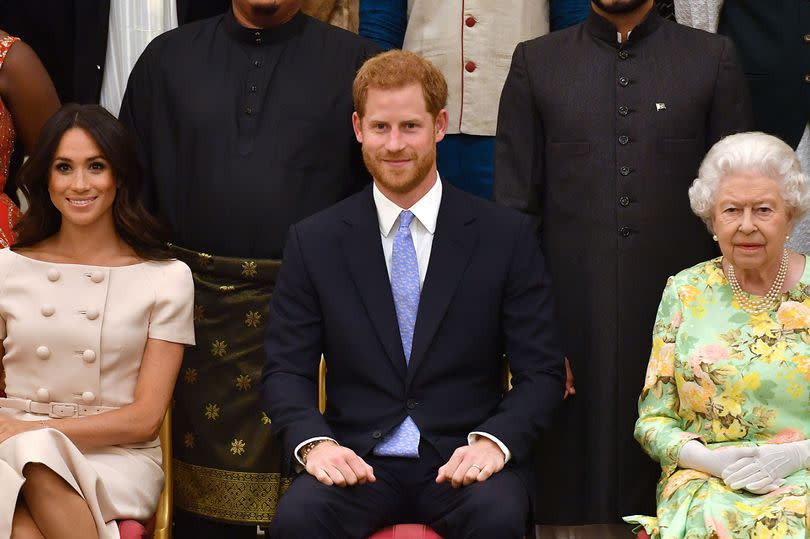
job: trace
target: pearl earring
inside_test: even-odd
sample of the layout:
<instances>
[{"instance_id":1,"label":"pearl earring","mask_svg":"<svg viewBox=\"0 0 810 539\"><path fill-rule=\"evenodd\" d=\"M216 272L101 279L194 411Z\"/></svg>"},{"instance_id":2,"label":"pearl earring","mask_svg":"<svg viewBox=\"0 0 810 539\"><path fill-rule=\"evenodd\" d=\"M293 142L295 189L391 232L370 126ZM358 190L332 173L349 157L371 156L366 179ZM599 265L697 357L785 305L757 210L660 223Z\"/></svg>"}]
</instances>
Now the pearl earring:
<instances>
[{"instance_id":1,"label":"pearl earring","mask_svg":"<svg viewBox=\"0 0 810 539\"><path fill-rule=\"evenodd\" d=\"M713 241L717 242L718 240L718 238L716 234L712 236Z\"/></svg>"},{"instance_id":2,"label":"pearl earring","mask_svg":"<svg viewBox=\"0 0 810 539\"><path fill-rule=\"evenodd\" d=\"M785 241L788 242L790 240L791 236L789 235L790 234L786 235Z\"/></svg>"}]
</instances>

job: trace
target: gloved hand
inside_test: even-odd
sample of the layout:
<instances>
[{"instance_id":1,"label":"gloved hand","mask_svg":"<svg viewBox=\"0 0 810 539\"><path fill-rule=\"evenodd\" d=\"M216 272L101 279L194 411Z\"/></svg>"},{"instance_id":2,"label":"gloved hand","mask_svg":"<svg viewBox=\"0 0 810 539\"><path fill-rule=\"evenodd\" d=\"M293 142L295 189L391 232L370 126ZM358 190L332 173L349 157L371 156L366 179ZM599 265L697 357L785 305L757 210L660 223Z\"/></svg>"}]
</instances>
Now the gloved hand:
<instances>
[{"instance_id":1,"label":"gloved hand","mask_svg":"<svg viewBox=\"0 0 810 539\"><path fill-rule=\"evenodd\" d=\"M810 466L810 440L778 444L766 444L759 446L757 455L743 459L728 466L722 473L722 478L727 485L734 489L743 488L755 494L764 494L784 484L784 478L800 470Z\"/></svg>"},{"instance_id":2,"label":"gloved hand","mask_svg":"<svg viewBox=\"0 0 810 539\"><path fill-rule=\"evenodd\" d=\"M758 448L754 447L738 447L730 446L710 449L697 440L690 440L682 447L679 458L679 466L704 472L722 479L722 474L729 466L749 457L755 456Z\"/></svg>"}]
</instances>

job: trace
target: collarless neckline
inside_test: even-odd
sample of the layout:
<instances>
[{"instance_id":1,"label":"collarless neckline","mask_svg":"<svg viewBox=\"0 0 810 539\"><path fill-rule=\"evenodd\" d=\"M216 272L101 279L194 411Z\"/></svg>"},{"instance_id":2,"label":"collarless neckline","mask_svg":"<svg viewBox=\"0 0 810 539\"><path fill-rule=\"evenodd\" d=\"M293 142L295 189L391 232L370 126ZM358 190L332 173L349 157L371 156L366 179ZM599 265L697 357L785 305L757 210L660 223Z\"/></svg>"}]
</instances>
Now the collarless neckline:
<instances>
[{"instance_id":1,"label":"collarless neckline","mask_svg":"<svg viewBox=\"0 0 810 539\"><path fill-rule=\"evenodd\" d=\"M51 266L57 266L83 268L114 269L130 268L145 265L154 261L149 260L145 260L131 264L115 266L107 266L90 264L63 262L56 262L39 259L24 255L11 249L8 249L9 252L22 259L36 263Z\"/></svg>"},{"instance_id":2,"label":"collarless neckline","mask_svg":"<svg viewBox=\"0 0 810 539\"><path fill-rule=\"evenodd\" d=\"M238 42L247 45L255 47L264 47L276 43L288 40L300 31L305 19L305 15L300 10L288 21L280 25L266 28L248 28L239 24L234 15L231 8L223 16L223 24L224 28L229 35Z\"/></svg>"}]
</instances>

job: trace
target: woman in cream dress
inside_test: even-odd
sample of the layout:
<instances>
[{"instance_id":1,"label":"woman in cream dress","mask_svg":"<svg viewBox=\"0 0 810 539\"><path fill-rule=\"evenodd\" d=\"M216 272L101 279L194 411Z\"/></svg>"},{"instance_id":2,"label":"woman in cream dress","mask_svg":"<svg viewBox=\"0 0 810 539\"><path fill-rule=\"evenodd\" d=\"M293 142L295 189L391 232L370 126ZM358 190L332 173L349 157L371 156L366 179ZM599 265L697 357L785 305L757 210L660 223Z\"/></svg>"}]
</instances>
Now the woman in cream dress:
<instances>
[{"instance_id":1,"label":"woman in cream dress","mask_svg":"<svg viewBox=\"0 0 810 539\"><path fill-rule=\"evenodd\" d=\"M13 250L0 250L0 324L6 397L0 400L0 539L15 537L119 537L115 519L146 520L154 513L163 483L158 432L171 395L186 344L193 344L193 284L188 266L167 256L159 237L159 226L140 204L141 178L134 150L123 127L102 107L68 105L55 114L44 128L34 152L22 170L18 182L31 206L17 227L18 241Z\"/></svg>"}]
</instances>

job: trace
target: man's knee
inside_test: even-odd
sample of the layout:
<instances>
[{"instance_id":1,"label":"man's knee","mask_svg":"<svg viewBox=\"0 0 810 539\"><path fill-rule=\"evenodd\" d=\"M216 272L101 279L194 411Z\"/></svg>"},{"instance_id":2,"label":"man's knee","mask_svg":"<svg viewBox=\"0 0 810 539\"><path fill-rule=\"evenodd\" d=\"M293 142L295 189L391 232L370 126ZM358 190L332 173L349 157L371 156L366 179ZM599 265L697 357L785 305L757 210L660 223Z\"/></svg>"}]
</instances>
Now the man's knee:
<instances>
[{"instance_id":1,"label":"man's knee","mask_svg":"<svg viewBox=\"0 0 810 539\"><path fill-rule=\"evenodd\" d=\"M290 490L282 496L271 525L271 537L281 539L307 537L341 537L341 530L334 527L338 524L331 517L331 508L327 497L319 495L317 485L310 484L309 478L301 477L296 480Z\"/></svg>"},{"instance_id":2,"label":"man's knee","mask_svg":"<svg viewBox=\"0 0 810 539\"><path fill-rule=\"evenodd\" d=\"M461 521L466 532L462 536L472 538L489 538L493 537L506 538L520 538L524 536L529 508L529 500L525 490L519 487L506 492L502 489L489 489L483 484L473 486L482 488L471 488L464 502L462 511L463 515Z\"/></svg>"}]
</instances>

